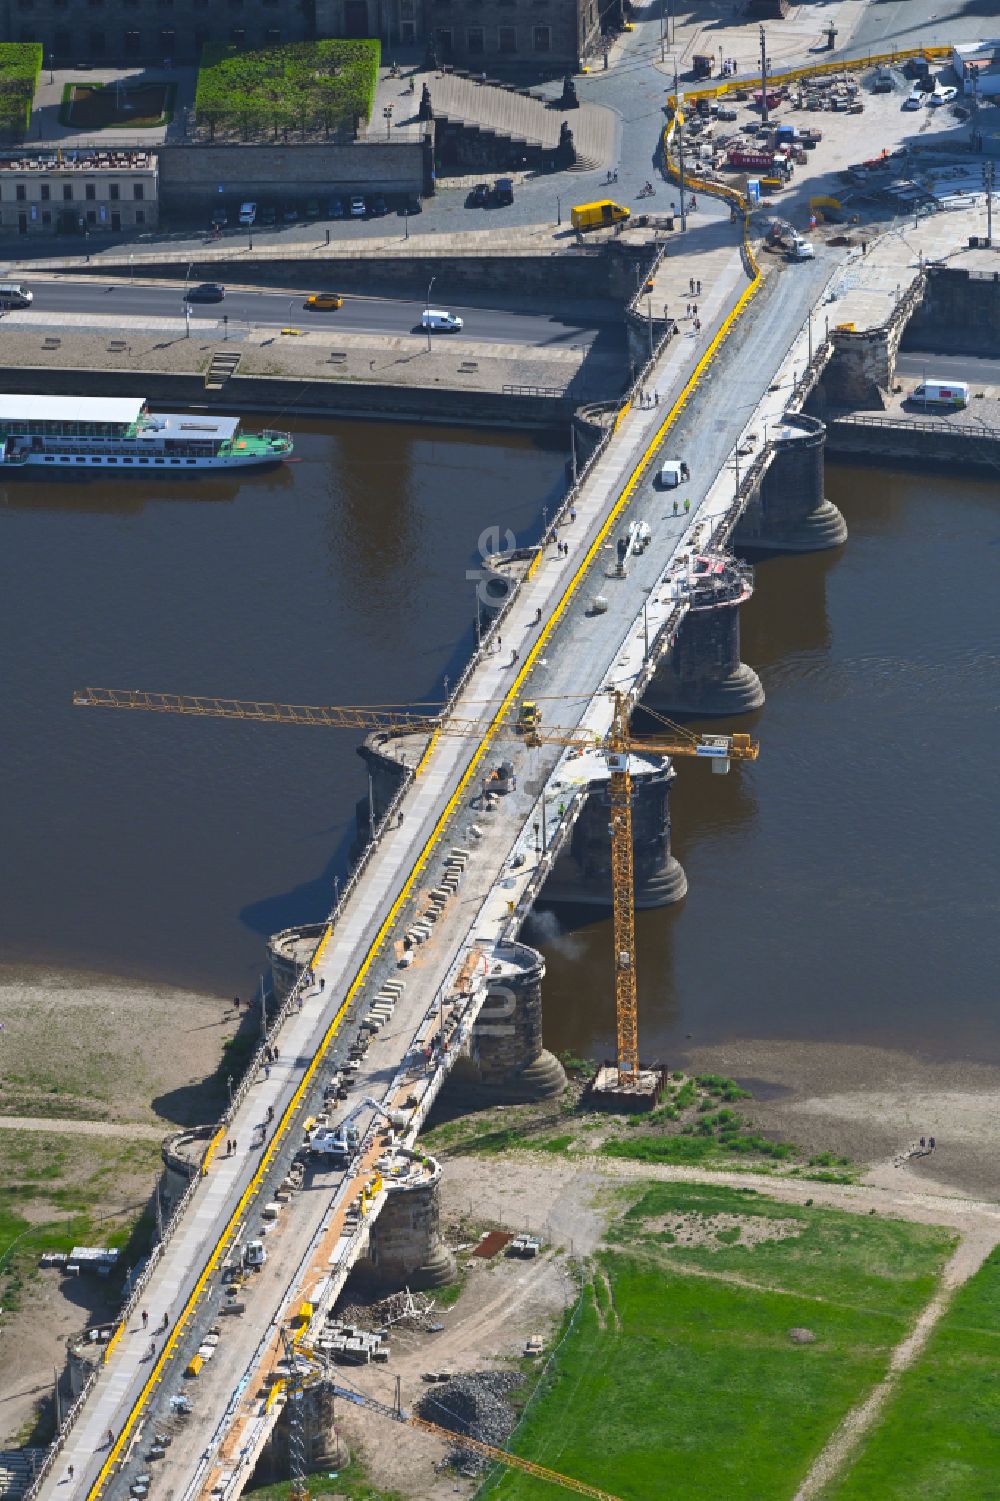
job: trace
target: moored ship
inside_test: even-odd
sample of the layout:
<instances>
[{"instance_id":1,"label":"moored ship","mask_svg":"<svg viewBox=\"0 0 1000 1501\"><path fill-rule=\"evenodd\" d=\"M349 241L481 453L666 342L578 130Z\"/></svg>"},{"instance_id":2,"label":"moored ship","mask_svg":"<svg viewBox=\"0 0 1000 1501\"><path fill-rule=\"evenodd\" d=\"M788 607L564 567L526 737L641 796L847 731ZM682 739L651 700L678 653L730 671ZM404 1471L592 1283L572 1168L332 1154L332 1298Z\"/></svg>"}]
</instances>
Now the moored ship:
<instances>
[{"instance_id":1,"label":"moored ship","mask_svg":"<svg viewBox=\"0 0 1000 1501\"><path fill-rule=\"evenodd\" d=\"M149 413L145 397L117 398L71 397L32 395L0 395L0 469L9 471L46 469L52 472L85 473L96 468L121 472L227 470L277 464L292 455L294 443L289 433L267 430L257 434L243 433L239 418L210 414Z\"/></svg>"}]
</instances>

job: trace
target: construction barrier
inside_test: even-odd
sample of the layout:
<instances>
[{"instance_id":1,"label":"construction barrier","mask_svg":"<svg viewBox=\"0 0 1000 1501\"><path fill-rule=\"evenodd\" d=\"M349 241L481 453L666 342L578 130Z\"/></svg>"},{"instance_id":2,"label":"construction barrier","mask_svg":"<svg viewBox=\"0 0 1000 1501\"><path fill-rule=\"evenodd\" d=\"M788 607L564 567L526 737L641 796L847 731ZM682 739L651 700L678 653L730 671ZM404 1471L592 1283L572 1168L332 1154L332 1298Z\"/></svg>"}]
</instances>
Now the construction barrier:
<instances>
[{"instance_id":1,"label":"construction barrier","mask_svg":"<svg viewBox=\"0 0 1000 1501\"><path fill-rule=\"evenodd\" d=\"M103 1363L107 1364L114 1350L122 1338L126 1325L126 1321L122 1320L117 1326L104 1351L103 1359Z\"/></svg>"},{"instance_id":2,"label":"construction barrier","mask_svg":"<svg viewBox=\"0 0 1000 1501\"><path fill-rule=\"evenodd\" d=\"M901 62L917 57L941 60L950 58L953 49L949 46L937 46L895 50L885 53L869 54L862 58L846 59L820 64L812 64L797 68L768 74L766 83L779 87L799 80L844 72L863 71L873 67ZM708 87L683 91L681 97L686 101L697 101L701 99L716 99L730 93L760 90L764 84L761 77L730 79ZM668 103L673 110L677 108L677 95L669 94Z\"/></svg>"}]
</instances>

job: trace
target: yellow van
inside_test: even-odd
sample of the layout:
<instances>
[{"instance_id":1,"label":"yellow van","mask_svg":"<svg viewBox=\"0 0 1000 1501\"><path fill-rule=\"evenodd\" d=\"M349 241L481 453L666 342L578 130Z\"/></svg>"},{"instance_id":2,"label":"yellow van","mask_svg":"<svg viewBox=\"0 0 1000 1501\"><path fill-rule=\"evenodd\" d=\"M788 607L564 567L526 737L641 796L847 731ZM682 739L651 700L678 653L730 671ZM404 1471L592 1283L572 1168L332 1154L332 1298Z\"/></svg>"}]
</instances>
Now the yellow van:
<instances>
[{"instance_id":1,"label":"yellow van","mask_svg":"<svg viewBox=\"0 0 1000 1501\"><path fill-rule=\"evenodd\" d=\"M575 206L571 209L571 222L574 229L584 231L625 222L630 218L630 210L611 200L602 200Z\"/></svg>"}]
</instances>

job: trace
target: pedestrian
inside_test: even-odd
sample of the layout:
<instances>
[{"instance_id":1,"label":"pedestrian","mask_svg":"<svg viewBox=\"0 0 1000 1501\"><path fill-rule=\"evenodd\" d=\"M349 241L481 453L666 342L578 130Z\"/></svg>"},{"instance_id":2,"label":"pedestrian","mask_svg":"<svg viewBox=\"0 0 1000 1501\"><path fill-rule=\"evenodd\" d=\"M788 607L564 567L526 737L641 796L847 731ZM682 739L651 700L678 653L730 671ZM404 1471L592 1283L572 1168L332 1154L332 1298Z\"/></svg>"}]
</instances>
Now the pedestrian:
<instances>
[{"instance_id":1,"label":"pedestrian","mask_svg":"<svg viewBox=\"0 0 1000 1501\"><path fill-rule=\"evenodd\" d=\"M658 408L659 402L659 393L657 389L654 393L654 406Z\"/></svg>"},{"instance_id":2,"label":"pedestrian","mask_svg":"<svg viewBox=\"0 0 1000 1501\"><path fill-rule=\"evenodd\" d=\"M690 317L691 313L691 304L689 300L686 305L686 316Z\"/></svg>"},{"instance_id":3,"label":"pedestrian","mask_svg":"<svg viewBox=\"0 0 1000 1501\"><path fill-rule=\"evenodd\" d=\"M165 1312L160 1326L161 1331L166 1331L168 1327L169 1318L168 1317L168 1313Z\"/></svg>"},{"instance_id":4,"label":"pedestrian","mask_svg":"<svg viewBox=\"0 0 1000 1501\"><path fill-rule=\"evenodd\" d=\"M571 523L575 523L577 516L577 511L575 505L571 505L570 512L570 519Z\"/></svg>"},{"instance_id":5,"label":"pedestrian","mask_svg":"<svg viewBox=\"0 0 1000 1501\"><path fill-rule=\"evenodd\" d=\"M697 303L692 303L692 313L696 318L698 314L698 307Z\"/></svg>"},{"instance_id":6,"label":"pedestrian","mask_svg":"<svg viewBox=\"0 0 1000 1501\"><path fill-rule=\"evenodd\" d=\"M689 498L685 498L684 503L684 511L686 515L690 512L690 507L691 503Z\"/></svg>"},{"instance_id":7,"label":"pedestrian","mask_svg":"<svg viewBox=\"0 0 1000 1501\"><path fill-rule=\"evenodd\" d=\"M675 517L678 513L678 503L677 499L673 499L673 514Z\"/></svg>"},{"instance_id":8,"label":"pedestrian","mask_svg":"<svg viewBox=\"0 0 1000 1501\"><path fill-rule=\"evenodd\" d=\"M519 659L519 654L516 648L512 649L511 666L515 665Z\"/></svg>"},{"instance_id":9,"label":"pedestrian","mask_svg":"<svg viewBox=\"0 0 1000 1501\"><path fill-rule=\"evenodd\" d=\"M864 257L867 253L867 241L863 239L862 244L862 254Z\"/></svg>"},{"instance_id":10,"label":"pedestrian","mask_svg":"<svg viewBox=\"0 0 1000 1501\"><path fill-rule=\"evenodd\" d=\"M238 995L233 998L233 1004L236 1011L238 1014L241 1003L241 999Z\"/></svg>"},{"instance_id":11,"label":"pedestrian","mask_svg":"<svg viewBox=\"0 0 1000 1501\"><path fill-rule=\"evenodd\" d=\"M148 1326L149 1315L147 1310L143 1309L141 1316L143 1329L145 1330Z\"/></svg>"},{"instance_id":12,"label":"pedestrian","mask_svg":"<svg viewBox=\"0 0 1000 1501\"><path fill-rule=\"evenodd\" d=\"M694 321L694 329L696 334L701 332L701 324L700 319L696 318Z\"/></svg>"},{"instance_id":13,"label":"pedestrian","mask_svg":"<svg viewBox=\"0 0 1000 1501\"><path fill-rule=\"evenodd\" d=\"M935 1137L931 1136L929 1139L929 1146L931 1151L935 1150L936 1142Z\"/></svg>"},{"instance_id":14,"label":"pedestrian","mask_svg":"<svg viewBox=\"0 0 1000 1501\"><path fill-rule=\"evenodd\" d=\"M498 633L496 640L496 646L498 651L502 650L502 638Z\"/></svg>"},{"instance_id":15,"label":"pedestrian","mask_svg":"<svg viewBox=\"0 0 1000 1501\"><path fill-rule=\"evenodd\" d=\"M74 1477L75 1471L73 1464L68 1464L67 1475L69 1480L72 1481Z\"/></svg>"},{"instance_id":16,"label":"pedestrian","mask_svg":"<svg viewBox=\"0 0 1000 1501\"><path fill-rule=\"evenodd\" d=\"M924 1149L926 1145L925 1138L921 1136L919 1143L921 1149Z\"/></svg>"},{"instance_id":17,"label":"pedestrian","mask_svg":"<svg viewBox=\"0 0 1000 1501\"><path fill-rule=\"evenodd\" d=\"M696 285L696 293L700 296L702 292L702 284L700 280L697 280Z\"/></svg>"},{"instance_id":18,"label":"pedestrian","mask_svg":"<svg viewBox=\"0 0 1000 1501\"><path fill-rule=\"evenodd\" d=\"M264 1064L264 1072L265 1080L268 1080L270 1077L270 1062Z\"/></svg>"},{"instance_id":19,"label":"pedestrian","mask_svg":"<svg viewBox=\"0 0 1000 1501\"><path fill-rule=\"evenodd\" d=\"M321 994L325 989L325 977L320 976L319 985Z\"/></svg>"},{"instance_id":20,"label":"pedestrian","mask_svg":"<svg viewBox=\"0 0 1000 1501\"><path fill-rule=\"evenodd\" d=\"M114 1437L113 1430L109 1429L107 1433L106 1447L110 1449L114 1443Z\"/></svg>"},{"instance_id":21,"label":"pedestrian","mask_svg":"<svg viewBox=\"0 0 1000 1501\"><path fill-rule=\"evenodd\" d=\"M231 1140L227 1140L226 1155L227 1157L231 1155Z\"/></svg>"},{"instance_id":22,"label":"pedestrian","mask_svg":"<svg viewBox=\"0 0 1000 1501\"><path fill-rule=\"evenodd\" d=\"M689 292L693 295L695 291L695 280L692 276L689 280Z\"/></svg>"},{"instance_id":23,"label":"pedestrian","mask_svg":"<svg viewBox=\"0 0 1000 1501\"><path fill-rule=\"evenodd\" d=\"M557 545L557 551L561 553L561 549L560 545L557 531L553 530L552 537L552 541Z\"/></svg>"}]
</instances>

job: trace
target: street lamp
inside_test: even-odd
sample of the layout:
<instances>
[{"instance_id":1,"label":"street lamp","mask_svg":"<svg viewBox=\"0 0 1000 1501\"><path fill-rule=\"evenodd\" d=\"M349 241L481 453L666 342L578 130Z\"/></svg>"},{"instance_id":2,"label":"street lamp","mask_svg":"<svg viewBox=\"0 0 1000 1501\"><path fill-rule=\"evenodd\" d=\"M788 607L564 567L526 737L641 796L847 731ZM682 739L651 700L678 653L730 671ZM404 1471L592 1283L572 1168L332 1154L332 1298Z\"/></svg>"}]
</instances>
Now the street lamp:
<instances>
[{"instance_id":1,"label":"street lamp","mask_svg":"<svg viewBox=\"0 0 1000 1501\"><path fill-rule=\"evenodd\" d=\"M429 311L432 289L437 276L432 276L429 281L427 289L425 304L425 312ZM430 321L428 320L426 331L427 335L427 352L431 353L431 332Z\"/></svg>"},{"instance_id":2,"label":"street lamp","mask_svg":"<svg viewBox=\"0 0 1000 1501\"><path fill-rule=\"evenodd\" d=\"M387 137L389 141L391 134L391 127L394 105L391 103L384 107L382 113L386 123Z\"/></svg>"},{"instance_id":3,"label":"street lamp","mask_svg":"<svg viewBox=\"0 0 1000 1501\"><path fill-rule=\"evenodd\" d=\"M231 1074L227 1076L227 1084L229 1100L229 1108L231 1113L233 1106L233 1090L234 1080Z\"/></svg>"},{"instance_id":4,"label":"street lamp","mask_svg":"<svg viewBox=\"0 0 1000 1501\"><path fill-rule=\"evenodd\" d=\"M557 227L561 225L561 196L557 194Z\"/></svg>"}]
</instances>

